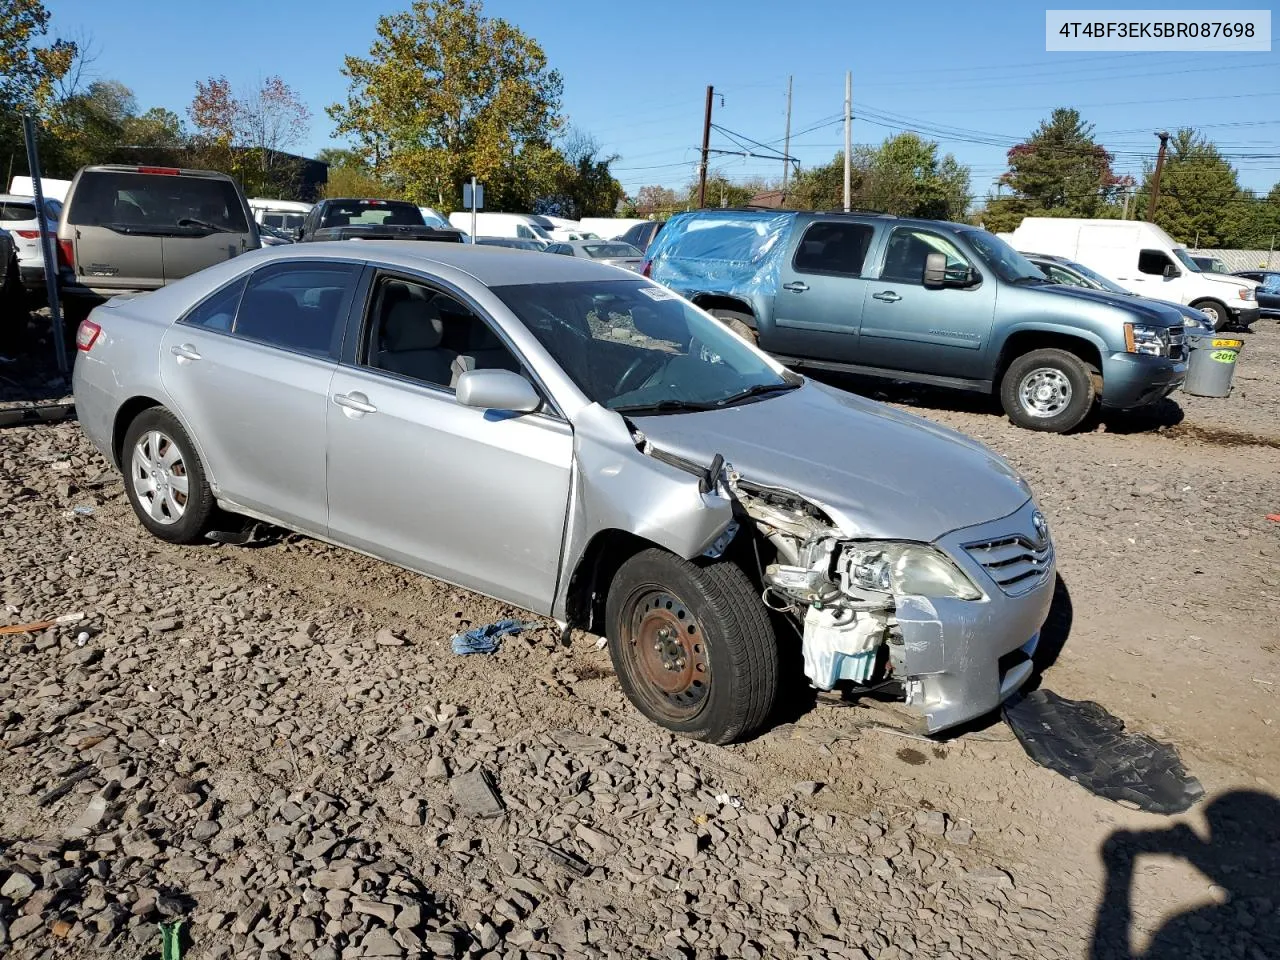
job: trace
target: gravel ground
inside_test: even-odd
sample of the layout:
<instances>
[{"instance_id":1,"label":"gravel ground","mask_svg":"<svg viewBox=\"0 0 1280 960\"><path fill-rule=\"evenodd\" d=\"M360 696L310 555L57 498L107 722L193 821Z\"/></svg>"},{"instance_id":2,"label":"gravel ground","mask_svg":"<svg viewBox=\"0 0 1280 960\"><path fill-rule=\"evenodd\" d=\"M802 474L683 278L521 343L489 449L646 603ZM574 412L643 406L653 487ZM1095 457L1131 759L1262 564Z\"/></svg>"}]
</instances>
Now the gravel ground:
<instances>
[{"instance_id":1,"label":"gravel ground","mask_svg":"<svg viewBox=\"0 0 1280 960\"><path fill-rule=\"evenodd\" d=\"M454 657L450 635L520 611L342 550L288 535L255 547L174 548L146 536L132 517L117 477L70 422L0 430L0 625L83 612L83 622L0 639L0 950L16 957L145 957L159 954L158 923L183 918L184 957L595 957L1066 958L1087 956L1098 925L1097 957L1183 956L1280 957L1276 898L1280 757L1275 732L1280 665L1280 525L1265 517L1280 511L1280 325L1264 324L1247 342L1231 399L1184 398L1142 416L1110 416L1066 438L1019 431L986 405L952 394L889 391L881 396L978 437L1010 458L1032 482L1056 532L1063 585L1054 621L1066 642L1043 684L1066 696L1100 701L1134 728L1175 744L1210 796L1182 818L1148 816L1102 800L1027 760L1006 726L993 719L940 742L919 742L894 733L891 705L791 704L763 737L728 749L681 741L644 722L619 694L606 654L584 633L561 646L549 622L507 639L496 656Z\"/></svg>"}]
</instances>

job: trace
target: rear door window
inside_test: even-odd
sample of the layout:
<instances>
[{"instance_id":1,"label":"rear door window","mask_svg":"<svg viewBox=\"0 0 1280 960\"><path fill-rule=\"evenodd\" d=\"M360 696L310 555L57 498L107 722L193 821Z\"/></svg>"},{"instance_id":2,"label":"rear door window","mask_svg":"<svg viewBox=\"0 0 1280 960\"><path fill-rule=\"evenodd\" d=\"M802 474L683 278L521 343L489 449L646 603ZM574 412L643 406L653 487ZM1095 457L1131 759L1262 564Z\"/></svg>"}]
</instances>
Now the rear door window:
<instances>
[{"instance_id":1,"label":"rear door window","mask_svg":"<svg viewBox=\"0 0 1280 960\"><path fill-rule=\"evenodd\" d=\"M236 315L233 331L236 335L288 350L309 354L337 357L346 317L361 268L358 263L305 261L267 266L255 272L250 278Z\"/></svg>"},{"instance_id":2,"label":"rear door window","mask_svg":"<svg viewBox=\"0 0 1280 960\"><path fill-rule=\"evenodd\" d=\"M28 221L36 219L36 210L34 202L6 200L0 200L0 221Z\"/></svg>"},{"instance_id":3,"label":"rear door window","mask_svg":"<svg viewBox=\"0 0 1280 960\"><path fill-rule=\"evenodd\" d=\"M827 274L856 277L861 275L867 252L874 235L874 228L867 224L832 222L818 222L809 226L796 250L793 265L796 272Z\"/></svg>"},{"instance_id":4,"label":"rear door window","mask_svg":"<svg viewBox=\"0 0 1280 960\"><path fill-rule=\"evenodd\" d=\"M186 233L208 233L207 224L220 232L248 233L247 219L234 183L225 179L116 171L87 171L81 175L72 197L66 221L74 225L134 228L151 233L180 236Z\"/></svg>"}]
</instances>

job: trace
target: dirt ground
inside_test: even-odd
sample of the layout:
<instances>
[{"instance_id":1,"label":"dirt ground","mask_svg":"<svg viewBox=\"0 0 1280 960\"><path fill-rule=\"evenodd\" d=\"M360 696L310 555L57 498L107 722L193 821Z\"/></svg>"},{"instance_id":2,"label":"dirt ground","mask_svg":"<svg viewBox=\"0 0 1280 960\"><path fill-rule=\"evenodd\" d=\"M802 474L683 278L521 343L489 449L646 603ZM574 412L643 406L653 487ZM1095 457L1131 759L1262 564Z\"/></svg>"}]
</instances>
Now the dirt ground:
<instances>
[{"instance_id":1,"label":"dirt ground","mask_svg":"<svg viewBox=\"0 0 1280 960\"><path fill-rule=\"evenodd\" d=\"M727 749L679 741L645 723L621 696L598 638L577 632L565 648L545 622L507 640L495 656L454 657L451 634L520 611L336 548L290 536L253 547L174 548L144 535L116 478L71 422L0 430L0 625L84 611L84 624L0 640L0 853L0 951L16 956L154 956L158 919L187 916L189 956L633 956L926 958L1191 956L1168 947L1179 929L1203 956L1263 958L1280 938L1280 799L1280 521L1280 400L1280 323L1262 322L1248 338L1230 399L1181 395L1143 414L1105 415L1069 437L1019 431L984 400L879 384L844 384L975 436L1008 458L1027 477L1052 525L1063 589L1053 616L1062 646L1041 684L1066 697L1097 701L1135 729L1176 746L1207 798L1182 817L1148 815L1108 802L1030 761L998 718L927 744L881 728L893 707L829 703L785 711L762 737ZM499 819L469 819L457 789L463 773L487 769L507 809Z\"/></svg>"}]
</instances>

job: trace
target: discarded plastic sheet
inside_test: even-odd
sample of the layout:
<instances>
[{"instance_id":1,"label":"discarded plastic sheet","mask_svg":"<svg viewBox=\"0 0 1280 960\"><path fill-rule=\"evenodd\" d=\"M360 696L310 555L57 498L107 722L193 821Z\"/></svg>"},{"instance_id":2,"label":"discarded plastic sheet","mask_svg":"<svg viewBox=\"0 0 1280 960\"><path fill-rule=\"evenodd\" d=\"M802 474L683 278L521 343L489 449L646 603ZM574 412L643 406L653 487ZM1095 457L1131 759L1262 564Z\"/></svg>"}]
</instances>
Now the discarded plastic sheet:
<instances>
[{"instance_id":1,"label":"discarded plastic sheet","mask_svg":"<svg viewBox=\"0 0 1280 960\"><path fill-rule=\"evenodd\" d=\"M475 628L452 637L452 649L455 654L462 655L482 653L487 654L496 652L500 647L500 637L538 626L538 621L523 621L512 619L505 619L495 623Z\"/></svg>"},{"instance_id":2,"label":"discarded plastic sheet","mask_svg":"<svg viewBox=\"0 0 1280 960\"><path fill-rule=\"evenodd\" d=\"M81 516L86 517L94 515L95 511L94 507L89 505L78 505L72 508L72 513L77 516Z\"/></svg>"},{"instance_id":3,"label":"discarded plastic sheet","mask_svg":"<svg viewBox=\"0 0 1280 960\"><path fill-rule=\"evenodd\" d=\"M1068 700L1042 688L1010 701L1004 708L1004 717L1029 756L1036 762L1059 773L1099 796L1153 813L1172 814L1184 812L1204 797L1204 787L1185 770L1175 748L1142 734L1124 733L1124 722L1093 702Z\"/></svg>"}]
</instances>

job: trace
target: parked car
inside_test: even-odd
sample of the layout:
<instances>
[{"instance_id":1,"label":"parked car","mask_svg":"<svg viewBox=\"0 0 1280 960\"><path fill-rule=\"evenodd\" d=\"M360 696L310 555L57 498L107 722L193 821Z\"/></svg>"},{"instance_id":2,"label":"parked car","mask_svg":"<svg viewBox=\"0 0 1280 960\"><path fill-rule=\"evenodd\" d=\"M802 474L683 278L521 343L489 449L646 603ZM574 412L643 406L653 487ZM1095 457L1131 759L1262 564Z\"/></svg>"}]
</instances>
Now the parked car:
<instances>
[{"instance_id":1,"label":"parked car","mask_svg":"<svg viewBox=\"0 0 1280 960\"><path fill-rule=\"evenodd\" d=\"M1082 264L1057 256L1020 251L1032 263L1039 268L1050 281L1133 297L1139 296ZM1157 302L1177 310L1183 317L1185 327L1212 332L1215 328L1212 319L1205 313L1189 306L1162 300Z\"/></svg>"},{"instance_id":2,"label":"parked car","mask_svg":"<svg viewBox=\"0 0 1280 960\"><path fill-rule=\"evenodd\" d=\"M670 730L719 743L746 736L764 725L775 703L783 659L801 661L815 686L887 689L896 682L926 731L941 730L993 710L1025 681L1055 586L1054 544L1027 485L1001 457L951 430L794 374L667 289L589 260L457 244L390 243L284 246L216 266L145 298L111 301L78 328L74 388L80 427L124 475L125 492L144 528L170 543L200 543L228 512L276 523L468 588L606 637L622 688L640 712Z\"/></svg>"},{"instance_id":3,"label":"parked car","mask_svg":"<svg viewBox=\"0 0 1280 960\"><path fill-rule=\"evenodd\" d=\"M507 237L478 237L473 241L477 244L491 246L497 246L534 252L544 252L548 246L540 241Z\"/></svg>"},{"instance_id":4,"label":"parked car","mask_svg":"<svg viewBox=\"0 0 1280 960\"><path fill-rule=\"evenodd\" d=\"M618 241L596 240L567 241L548 245L546 252L555 254L588 258L638 272L642 268L644 261L643 256L639 250L627 243Z\"/></svg>"},{"instance_id":5,"label":"parked car","mask_svg":"<svg viewBox=\"0 0 1280 960\"><path fill-rule=\"evenodd\" d=\"M650 222L640 218L627 218L583 217L578 222L580 229L592 233L599 238L608 240L619 239L632 227Z\"/></svg>"},{"instance_id":6,"label":"parked car","mask_svg":"<svg viewBox=\"0 0 1280 960\"><path fill-rule=\"evenodd\" d=\"M31 196L13 195L0 195L0 229L8 231L16 247L17 262L21 283L27 290L41 292L45 291L44 259L41 235L41 219L37 215L35 198ZM59 201L46 198L44 202L45 211L44 222L46 229L56 238L58 223L62 205Z\"/></svg>"},{"instance_id":7,"label":"parked car","mask_svg":"<svg viewBox=\"0 0 1280 960\"><path fill-rule=\"evenodd\" d=\"M1155 302L1050 283L1033 264L991 233L967 225L873 214L704 210L672 217L647 256L645 273L697 303L786 363L997 394L1012 421L1029 429L1062 432L1079 425L1099 398L1105 407L1131 408L1154 402L1178 389L1186 375L1182 315Z\"/></svg>"},{"instance_id":8,"label":"parked car","mask_svg":"<svg viewBox=\"0 0 1280 960\"><path fill-rule=\"evenodd\" d=\"M294 243L295 232L259 223L258 229L262 246L273 246Z\"/></svg>"},{"instance_id":9,"label":"parked car","mask_svg":"<svg viewBox=\"0 0 1280 960\"><path fill-rule=\"evenodd\" d=\"M1017 248L1066 257L1106 275L1130 291L1147 297L1190 305L1209 315L1219 331L1231 325L1246 327L1259 317L1252 285L1230 275L1204 272L1186 249L1155 224L1139 221L1036 217L1028 217L1013 231L1011 244Z\"/></svg>"},{"instance_id":10,"label":"parked car","mask_svg":"<svg viewBox=\"0 0 1280 960\"><path fill-rule=\"evenodd\" d=\"M297 239L300 243L333 238L327 235L316 236L319 231L348 226L367 227L426 227L425 222L418 207L410 202L375 198L334 198L321 200L311 208L298 231Z\"/></svg>"},{"instance_id":11,"label":"parked car","mask_svg":"<svg viewBox=\"0 0 1280 960\"><path fill-rule=\"evenodd\" d=\"M1232 275L1257 284L1256 295L1259 306L1260 315L1280 318L1280 271L1270 270L1258 270L1254 271L1239 271Z\"/></svg>"},{"instance_id":12,"label":"parked car","mask_svg":"<svg viewBox=\"0 0 1280 960\"><path fill-rule=\"evenodd\" d=\"M58 225L59 284L64 304L73 313L84 311L107 297L156 289L211 265L260 247L260 237L239 184L228 175L209 171L149 166L102 165L82 168L72 180Z\"/></svg>"},{"instance_id":13,"label":"parked car","mask_svg":"<svg viewBox=\"0 0 1280 960\"><path fill-rule=\"evenodd\" d=\"M649 247L665 225L665 221L647 221L635 225L624 232L619 239L635 247L643 253L647 252Z\"/></svg>"},{"instance_id":14,"label":"parked car","mask_svg":"<svg viewBox=\"0 0 1280 960\"><path fill-rule=\"evenodd\" d=\"M1225 274L1229 272L1226 267L1225 263L1220 259L1212 256L1204 255L1193 255L1192 259L1200 268L1203 272L1210 273L1218 273Z\"/></svg>"},{"instance_id":15,"label":"parked car","mask_svg":"<svg viewBox=\"0 0 1280 960\"><path fill-rule=\"evenodd\" d=\"M475 216L475 232L477 237L506 237L539 241L545 244L560 241L584 239L584 232L573 228L577 226L573 221L531 214L478 211ZM455 228L470 232L473 217L469 210L451 212L449 223Z\"/></svg>"},{"instance_id":16,"label":"parked car","mask_svg":"<svg viewBox=\"0 0 1280 960\"><path fill-rule=\"evenodd\" d=\"M301 201L292 201L264 198L250 198L248 202L255 219L260 227L264 226L289 233L291 241L295 232L303 223L313 204Z\"/></svg>"}]
</instances>

